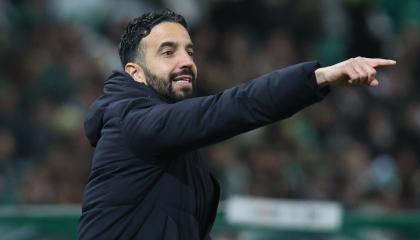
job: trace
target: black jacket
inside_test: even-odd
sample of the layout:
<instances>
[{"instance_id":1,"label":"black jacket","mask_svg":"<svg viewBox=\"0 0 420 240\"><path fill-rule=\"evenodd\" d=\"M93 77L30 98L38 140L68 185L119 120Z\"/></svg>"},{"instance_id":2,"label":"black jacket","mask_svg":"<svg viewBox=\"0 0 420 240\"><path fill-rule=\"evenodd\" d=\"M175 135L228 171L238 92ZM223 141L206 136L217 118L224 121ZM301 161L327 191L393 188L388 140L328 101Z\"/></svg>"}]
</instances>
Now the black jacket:
<instances>
[{"instance_id":1,"label":"black jacket","mask_svg":"<svg viewBox=\"0 0 420 240\"><path fill-rule=\"evenodd\" d=\"M215 95L188 99L176 102L158 95L152 88L136 82L125 72L114 72L105 83L104 94L93 103L87 115L85 126L86 135L95 149L89 179L85 191L82 212L79 227L78 238L83 240L100 239L190 240L209 239L209 233L215 218L219 197L219 189L217 181L213 178L197 150L202 147L290 116L305 107L322 99L329 89L318 90L313 72L318 66L316 62L307 62L273 72Z\"/></svg>"}]
</instances>

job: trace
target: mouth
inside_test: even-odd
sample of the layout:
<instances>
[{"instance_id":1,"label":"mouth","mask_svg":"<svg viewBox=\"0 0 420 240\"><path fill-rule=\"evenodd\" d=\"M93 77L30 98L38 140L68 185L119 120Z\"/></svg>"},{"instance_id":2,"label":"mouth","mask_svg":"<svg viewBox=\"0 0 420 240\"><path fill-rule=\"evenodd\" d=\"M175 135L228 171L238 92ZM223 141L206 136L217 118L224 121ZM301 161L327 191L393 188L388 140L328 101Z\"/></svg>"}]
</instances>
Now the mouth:
<instances>
[{"instance_id":1,"label":"mouth","mask_svg":"<svg viewBox=\"0 0 420 240\"><path fill-rule=\"evenodd\" d=\"M193 78L192 75L180 75L176 77L173 80L174 83L181 88L186 87L190 88L192 86L192 82Z\"/></svg>"},{"instance_id":2,"label":"mouth","mask_svg":"<svg viewBox=\"0 0 420 240\"><path fill-rule=\"evenodd\" d=\"M175 77L173 81L175 82L179 82L190 83L192 82L192 76L190 75L180 75L176 77Z\"/></svg>"}]
</instances>

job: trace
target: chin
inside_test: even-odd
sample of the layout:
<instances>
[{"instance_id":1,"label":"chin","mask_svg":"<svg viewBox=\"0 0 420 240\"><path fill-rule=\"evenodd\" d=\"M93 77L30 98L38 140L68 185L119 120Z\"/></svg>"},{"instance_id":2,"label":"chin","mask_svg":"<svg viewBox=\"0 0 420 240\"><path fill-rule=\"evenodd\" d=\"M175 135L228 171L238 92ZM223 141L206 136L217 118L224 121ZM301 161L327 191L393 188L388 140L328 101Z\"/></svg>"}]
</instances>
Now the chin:
<instances>
[{"instance_id":1,"label":"chin","mask_svg":"<svg viewBox=\"0 0 420 240\"><path fill-rule=\"evenodd\" d=\"M177 100L181 100L192 97L193 95L193 90L191 89L186 89L182 90L179 90L173 93L173 95Z\"/></svg>"}]
</instances>

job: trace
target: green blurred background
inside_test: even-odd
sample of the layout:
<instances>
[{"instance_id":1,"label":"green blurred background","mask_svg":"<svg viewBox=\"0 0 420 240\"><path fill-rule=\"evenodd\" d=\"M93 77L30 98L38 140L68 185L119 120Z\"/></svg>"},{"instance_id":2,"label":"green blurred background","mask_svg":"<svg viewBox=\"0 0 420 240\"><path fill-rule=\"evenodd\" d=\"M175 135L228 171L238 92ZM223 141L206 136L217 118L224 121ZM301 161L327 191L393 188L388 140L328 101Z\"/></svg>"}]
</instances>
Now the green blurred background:
<instances>
[{"instance_id":1,"label":"green blurred background","mask_svg":"<svg viewBox=\"0 0 420 240\"><path fill-rule=\"evenodd\" d=\"M10 1L0 0L0 239L74 239L84 188L88 175L92 150L83 134L83 120L85 111L93 100L101 94L103 82L113 69L120 69L117 47L123 27L130 19L150 10L167 7L185 16L191 27L191 33L196 49L195 60L199 68L198 91L200 95L212 94L272 70L303 61L316 59L326 65L357 56L392 58L399 62L395 68L379 71L380 88L337 88L321 103L299 113L290 119L245 134L203 150L222 187L222 202L234 196L263 197L273 199L332 201L339 203L344 211L342 226L332 232L296 231L228 223L222 206L213 231L215 240L284 239L362 239L370 240L418 239L420 198L420 42L420 0L292 0L159 0L20 0Z\"/></svg>"}]
</instances>

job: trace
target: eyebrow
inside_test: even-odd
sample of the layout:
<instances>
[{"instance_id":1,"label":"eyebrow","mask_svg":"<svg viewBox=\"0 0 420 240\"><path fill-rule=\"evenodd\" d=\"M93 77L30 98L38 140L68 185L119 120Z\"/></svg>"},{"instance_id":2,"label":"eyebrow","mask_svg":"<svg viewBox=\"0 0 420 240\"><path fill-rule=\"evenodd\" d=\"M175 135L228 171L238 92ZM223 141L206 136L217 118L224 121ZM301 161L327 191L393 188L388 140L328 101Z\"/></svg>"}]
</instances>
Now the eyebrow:
<instances>
[{"instance_id":1,"label":"eyebrow","mask_svg":"<svg viewBox=\"0 0 420 240\"><path fill-rule=\"evenodd\" d=\"M189 49L194 49L194 47L192 43L188 43L190 44L187 44L186 48Z\"/></svg>"},{"instance_id":2,"label":"eyebrow","mask_svg":"<svg viewBox=\"0 0 420 240\"><path fill-rule=\"evenodd\" d=\"M179 45L176 43L171 41L167 41L162 43L161 43L158 49L158 51L159 51L166 47L173 47L175 48Z\"/></svg>"},{"instance_id":3,"label":"eyebrow","mask_svg":"<svg viewBox=\"0 0 420 240\"><path fill-rule=\"evenodd\" d=\"M179 44L175 42L171 41L167 41L162 43L161 43L158 49L158 51L160 51L164 48L167 47L171 47L175 48L179 46ZM188 49L193 49L193 45L192 43L188 43L186 47Z\"/></svg>"}]
</instances>

